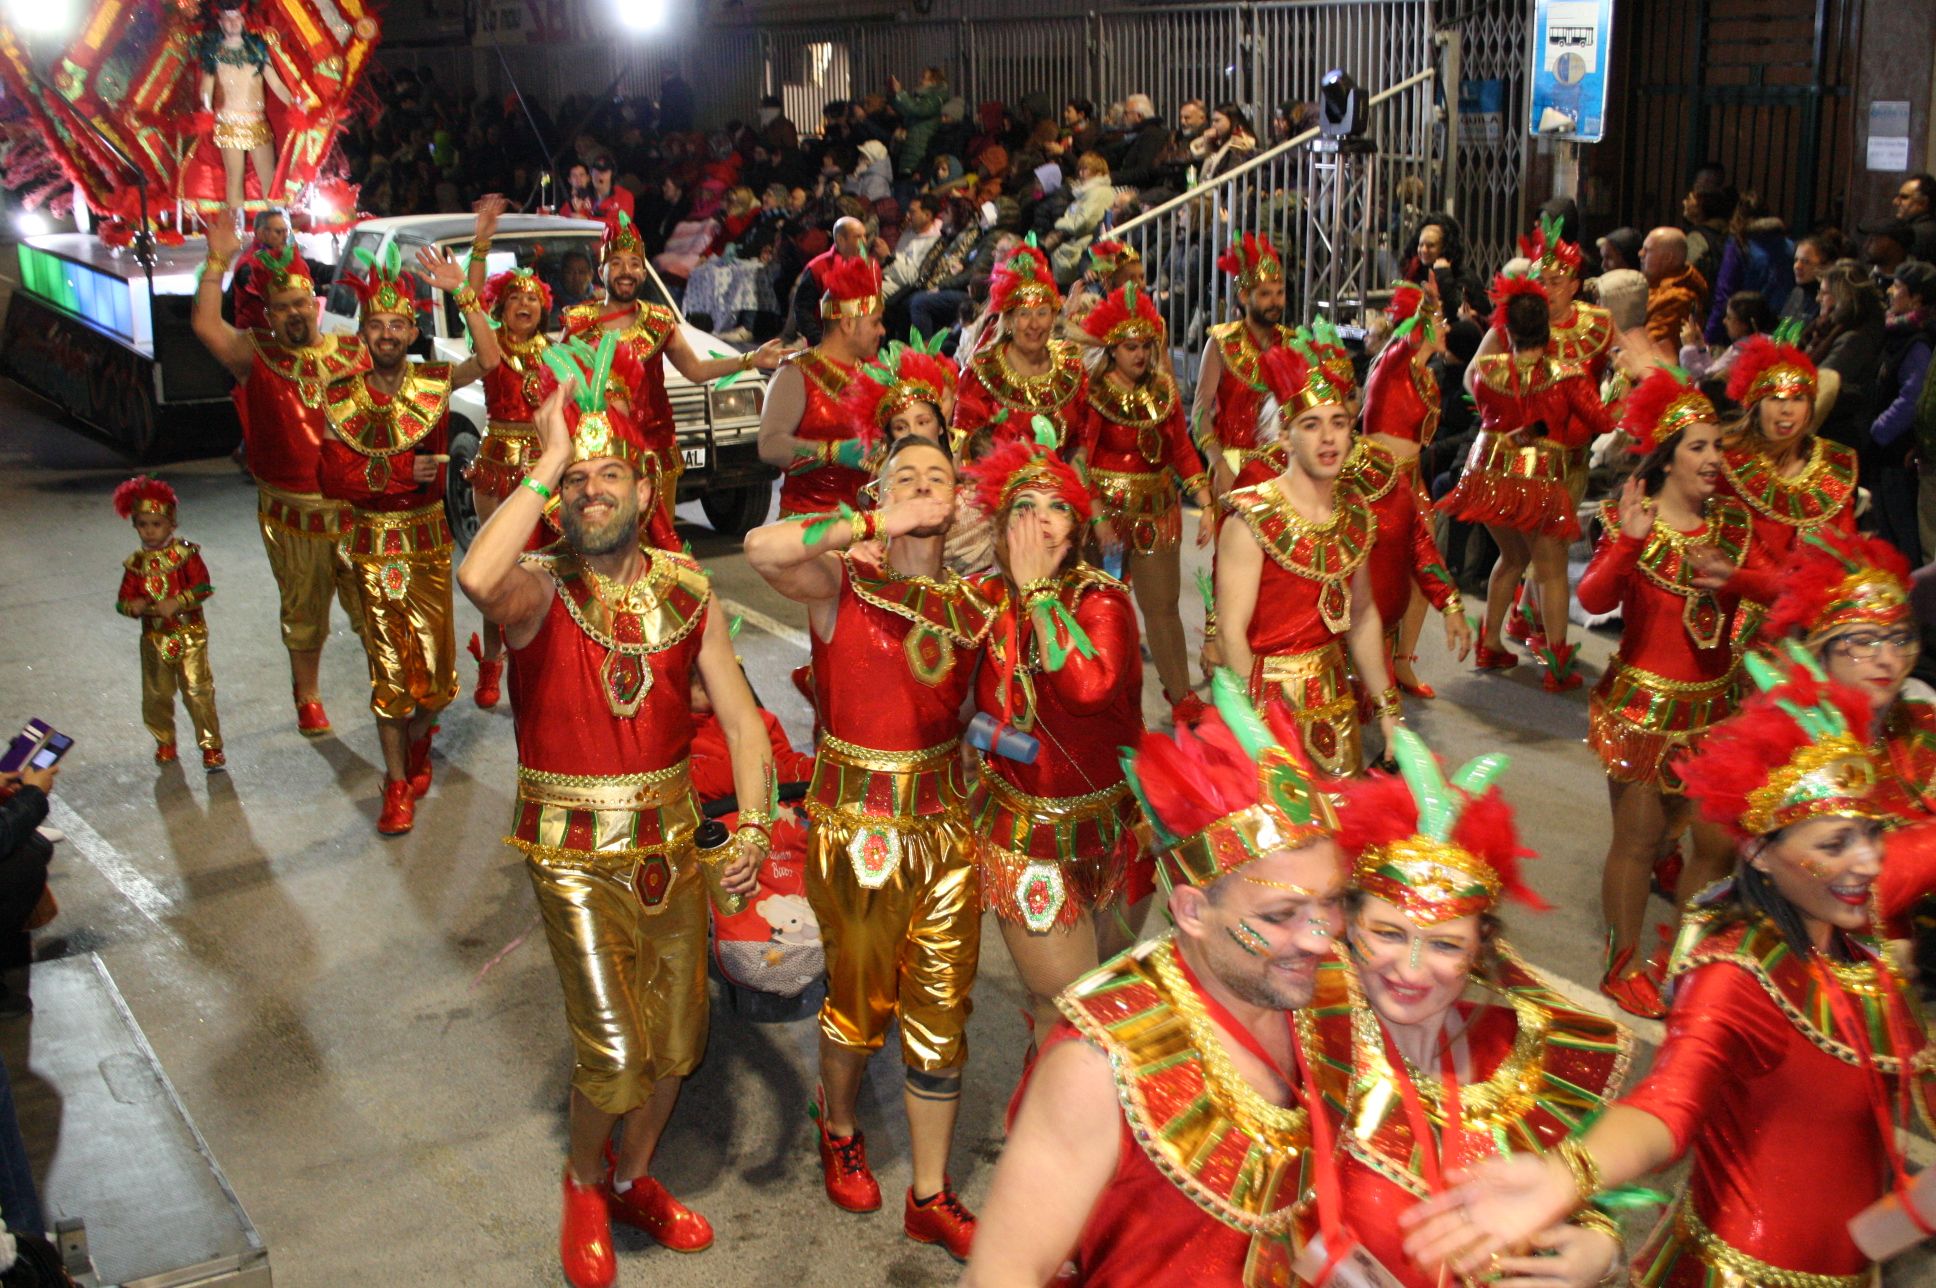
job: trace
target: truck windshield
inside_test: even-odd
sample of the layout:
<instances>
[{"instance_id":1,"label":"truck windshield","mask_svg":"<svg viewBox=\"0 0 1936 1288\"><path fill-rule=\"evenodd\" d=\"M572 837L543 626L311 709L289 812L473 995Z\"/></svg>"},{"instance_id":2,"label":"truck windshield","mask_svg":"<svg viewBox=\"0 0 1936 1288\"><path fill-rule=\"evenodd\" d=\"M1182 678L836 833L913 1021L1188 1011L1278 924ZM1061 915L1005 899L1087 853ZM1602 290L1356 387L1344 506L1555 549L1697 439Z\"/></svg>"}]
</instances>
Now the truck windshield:
<instances>
[{"instance_id":1,"label":"truck windshield","mask_svg":"<svg viewBox=\"0 0 1936 1288\"><path fill-rule=\"evenodd\" d=\"M358 311L358 299L346 279L361 276L365 270L356 252L363 250L374 255L382 244L383 232L371 229L360 229L352 233L344 247L335 282L330 286L326 301L326 312L356 318Z\"/></svg>"}]
</instances>

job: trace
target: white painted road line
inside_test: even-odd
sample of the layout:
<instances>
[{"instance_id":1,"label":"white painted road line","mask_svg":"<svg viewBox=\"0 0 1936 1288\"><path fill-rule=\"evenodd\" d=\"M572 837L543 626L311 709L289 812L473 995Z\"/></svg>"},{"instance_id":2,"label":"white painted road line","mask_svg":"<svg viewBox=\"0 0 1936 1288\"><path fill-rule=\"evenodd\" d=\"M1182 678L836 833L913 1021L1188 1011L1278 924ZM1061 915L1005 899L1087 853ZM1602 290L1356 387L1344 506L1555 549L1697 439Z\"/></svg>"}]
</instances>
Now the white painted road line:
<instances>
[{"instance_id":1,"label":"white painted road line","mask_svg":"<svg viewBox=\"0 0 1936 1288\"><path fill-rule=\"evenodd\" d=\"M172 901L124 856L61 798L55 797L49 801L49 819L66 833L67 842L111 884L132 906L179 946L182 941L167 921L177 910Z\"/></svg>"},{"instance_id":2,"label":"white painted road line","mask_svg":"<svg viewBox=\"0 0 1936 1288\"><path fill-rule=\"evenodd\" d=\"M746 624L784 641L805 652L810 651L810 640L806 631L800 627L786 623L755 609L722 597L718 601L720 608L730 616L741 617Z\"/></svg>"}]
</instances>

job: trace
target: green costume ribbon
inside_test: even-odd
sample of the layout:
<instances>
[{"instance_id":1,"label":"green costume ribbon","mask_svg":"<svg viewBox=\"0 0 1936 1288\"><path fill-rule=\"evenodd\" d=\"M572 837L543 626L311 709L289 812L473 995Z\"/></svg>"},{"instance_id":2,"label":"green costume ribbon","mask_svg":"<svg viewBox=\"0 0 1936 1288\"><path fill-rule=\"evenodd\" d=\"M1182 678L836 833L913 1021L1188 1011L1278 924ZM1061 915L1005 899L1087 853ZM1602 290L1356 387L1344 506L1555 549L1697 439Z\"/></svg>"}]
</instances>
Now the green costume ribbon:
<instances>
[{"instance_id":1,"label":"green costume ribbon","mask_svg":"<svg viewBox=\"0 0 1936 1288\"><path fill-rule=\"evenodd\" d=\"M809 516L802 533L803 543L810 547L818 545L839 525L853 520L856 516L854 509L843 503L836 511Z\"/></svg>"}]
</instances>

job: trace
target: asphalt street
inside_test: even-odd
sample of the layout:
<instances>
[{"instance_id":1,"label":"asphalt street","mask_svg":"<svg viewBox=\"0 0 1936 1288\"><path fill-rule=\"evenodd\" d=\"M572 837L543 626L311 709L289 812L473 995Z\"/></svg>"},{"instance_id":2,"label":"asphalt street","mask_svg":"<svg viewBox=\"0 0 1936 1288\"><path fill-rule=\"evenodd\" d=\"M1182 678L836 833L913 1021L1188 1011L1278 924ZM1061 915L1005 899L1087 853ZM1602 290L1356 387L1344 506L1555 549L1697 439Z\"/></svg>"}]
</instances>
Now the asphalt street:
<instances>
[{"instance_id":1,"label":"asphalt street","mask_svg":"<svg viewBox=\"0 0 1936 1288\"><path fill-rule=\"evenodd\" d=\"M181 533L202 546L217 591L206 612L230 772L204 776L183 719L184 762L158 770L139 718L136 626L113 611L121 561L137 544L108 497L133 468L28 394L0 385L0 604L0 724L42 715L78 740L59 781L55 822L68 830L54 873L67 952L99 952L265 1241L281 1288L362 1283L556 1285L557 1178L562 1152L569 1050L559 994L519 855L499 843L511 808L514 760L510 712L471 704L472 663L462 660L465 694L444 716L433 787L409 836L385 841L374 830L382 773L359 648L341 616L324 658L324 689L336 736L307 742L294 729L271 580L255 528L255 491L225 458L163 468L181 496ZM807 1105L814 1087L812 1019L757 1023L736 1013L716 988L711 1046L670 1127L657 1173L719 1228L714 1250L682 1258L621 1231L622 1283L665 1285L946 1285L959 1273L945 1254L901 1237L897 1204L909 1177L895 1062L879 1059L869 1073L862 1118L889 1206L865 1218L838 1212L822 1197ZM1553 911L1507 914L1520 952L1592 1005L1599 961L1596 889L1608 812L1599 766L1584 745L1586 693L1545 694L1532 667L1487 676L1455 666L1429 632L1420 669L1441 696L1409 705L1411 725L1452 762L1489 750L1514 756L1503 786L1539 859L1528 871ZM954 1181L972 1206L986 1193L1024 1043L1019 988L993 923L986 927ZM680 517L723 602L747 620L737 645L758 693L804 742L808 715L786 678L805 653L801 613L769 591L690 505ZM1592 634L1582 650L1590 684L1612 640ZM1146 713L1164 718L1153 673L1146 673ZM27 1123L40 1157L59 1144ZM1201 622L1194 602L1184 607L1193 645ZM459 640L477 624L460 606Z\"/></svg>"}]
</instances>

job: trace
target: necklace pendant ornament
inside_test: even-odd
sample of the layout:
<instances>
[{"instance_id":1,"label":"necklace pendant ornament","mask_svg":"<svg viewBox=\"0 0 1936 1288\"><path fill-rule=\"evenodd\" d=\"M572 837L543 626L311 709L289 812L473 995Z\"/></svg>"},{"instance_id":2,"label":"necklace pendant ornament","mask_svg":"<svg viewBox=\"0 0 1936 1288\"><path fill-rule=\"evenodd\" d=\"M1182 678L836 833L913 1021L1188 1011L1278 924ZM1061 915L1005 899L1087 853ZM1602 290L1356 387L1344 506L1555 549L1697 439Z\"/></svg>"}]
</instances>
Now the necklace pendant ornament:
<instances>
[{"instance_id":1,"label":"necklace pendant ornament","mask_svg":"<svg viewBox=\"0 0 1936 1288\"><path fill-rule=\"evenodd\" d=\"M1327 630L1335 634L1343 634L1349 629L1351 618L1349 583L1343 579L1324 579L1318 602L1321 619Z\"/></svg>"},{"instance_id":2,"label":"necklace pendant ornament","mask_svg":"<svg viewBox=\"0 0 1936 1288\"><path fill-rule=\"evenodd\" d=\"M1724 614L1712 593L1701 591L1690 595L1685 600L1683 612L1684 626L1696 647L1704 650L1718 647L1723 636Z\"/></svg>"},{"instance_id":3,"label":"necklace pendant ornament","mask_svg":"<svg viewBox=\"0 0 1936 1288\"><path fill-rule=\"evenodd\" d=\"M1016 907L1021 911L1024 924L1031 933L1043 934L1054 928L1067 901L1067 892L1060 865L1037 860L1029 863L1016 879L1014 898Z\"/></svg>"},{"instance_id":4,"label":"necklace pendant ornament","mask_svg":"<svg viewBox=\"0 0 1936 1288\"><path fill-rule=\"evenodd\" d=\"M165 574L158 572L150 572L144 577L143 586L144 592L151 601L158 601L167 597L168 585L168 579Z\"/></svg>"},{"instance_id":5,"label":"necklace pendant ornament","mask_svg":"<svg viewBox=\"0 0 1936 1288\"><path fill-rule=\"evenodd\" d=\"M857 881L864 889L879 890L890 880L898 868L902 855L901 837L896 829L877 826L861 826L847 844L847 853Z\"/></svg>"},{"instance_id":6,"label":"necklace pendant ornament","mask_svg":"<svg viewBox=\"0 0 1936 1288\"><path fill-rule=\"evenodd\" d=\"M392 472L388 459L384 457L370 457L365 468L365 482L369 491L376 493L386 490L392 477Z\"/></svg>"},{"instance_id":7,"label":"necklace pendant ornament","mask_svg":"<svg viewBox=\"0 0 1936 1288\"><path fill-rule=\"evenodd\" d=\"M908 631L904 639L904 652L911 671L916 679L931 687L938 686L950 673L955 662L954 650L940 633L925 627L917 626Z\"/></svg>"},{"instance_id":8,"label":"necklace pendant ornament","mask_svg":"<svg viewBox=\"0 0 1936 1288\"><path fill-rule=\"evenodd\" d=\"M644 656L622 653L615 650L609 653L601 668L601 680L610 712L616 717L623 719L635 716L651 689L653 681L648 659Z\"/></svg>"},{"instance_id":9,"label":"necklace pendant ornament","mask_svg":"<svg viewBox=\"0 0 1936 1288\"><path fill-rule=\"evenodd\" d=\"M1154 464L1162 460L1162 441L1156 425L1147 423L1139 428L1137 441L1138 451L1145 461Z\"/></svg>"},{"instance_id":10,"label":"necklace pendant ornament","mask_svg":"<svg viewBox=\"0 0 1936 1288\"><path fill-rule=\"evenodd\" d=\"M399 602L407 596L411 578L410 563L401 559L393 559L381 564L378 573L379 583L386 598Z\"/></svg>"}]
</instances>

